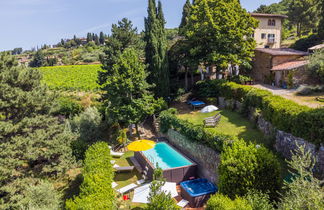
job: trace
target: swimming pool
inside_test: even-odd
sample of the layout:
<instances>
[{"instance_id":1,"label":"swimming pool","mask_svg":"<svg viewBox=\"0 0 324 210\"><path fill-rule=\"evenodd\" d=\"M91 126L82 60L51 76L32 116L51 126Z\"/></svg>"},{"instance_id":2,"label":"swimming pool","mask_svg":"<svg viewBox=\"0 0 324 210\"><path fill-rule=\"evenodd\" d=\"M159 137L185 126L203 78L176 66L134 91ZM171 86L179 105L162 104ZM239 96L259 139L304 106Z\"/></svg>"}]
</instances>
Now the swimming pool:
<instances>
[{"instance_id":1,"label":"swimming pool","mask_svg":"<svg viewBox=\"0 0 324 210\"><path fill-rule=\"evenodd\" d=\"M162 142L163 143L157 143L154 148L146 151L141 152L146 156L146 158L153 164L154 168L158 163L158 166L164 170L174 168L192 165L192 162L190 161L166 143Z\"/></svg>"},{"instance_id":2,"label":"swimming pool","mask_svg":"<svg viewBox=\"0 0 324 210\"><path fill-rule=\"evenodd\" d=\"M210 195L215 193L219 190L218 189L214 184L210 182L206 179L194 179L196 180L191 180L182 182L180 183L181 189L181 196L185 199L189 201L189 205L194 208L203 206L205 202L209 199Z\"/></svg>"},{"instance_id":3,"label":"swimming pool","mask_svg":"<svg viewBox=\"0 0 324 210\"><path fill-rule=\"evenodd\" d=\"M197 165L188 158L183 155L170 145L164 142L156 144L154 148L146 151L139 152L135 152L134 156L135 158L141 166L143 170L143 174L144 178L153 179L153 174L156 167L156 163L163 171L163 177L169 182L174 182L179 183L192 177L196 177L196 171Z\"/></svg>"}]
</instances>

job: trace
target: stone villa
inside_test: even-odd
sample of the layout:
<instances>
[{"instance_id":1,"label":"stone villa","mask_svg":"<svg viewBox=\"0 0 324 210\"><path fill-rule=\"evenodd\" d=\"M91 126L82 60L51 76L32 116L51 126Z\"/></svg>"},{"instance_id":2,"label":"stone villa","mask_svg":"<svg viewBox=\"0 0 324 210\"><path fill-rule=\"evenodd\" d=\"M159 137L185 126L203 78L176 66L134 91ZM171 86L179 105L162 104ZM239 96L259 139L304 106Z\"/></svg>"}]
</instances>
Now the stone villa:
<instances>
[{"instance_id":1,"label":"stone villa","mask_svg":"<svg viewBox=\"0 0 324 210\"><path fill-rule=\"evenodd\" d=\"M300 79L301 72L308 63L307 59L305 59L308 53L287 48L281 48L282 25L284 20L288 16L275 14L270 14L252 13L250 15L259 21L259 26L255 29L254 38L256 40L257 46L253 63L253 67L251 76L258 82L265 83L287 88L289 74L298 76ZM306 80L293 78L293 84L302 83Z\"/></svg>"},{"instance_id":2,"label":"stone villa","mask_svg":"<svg viewBox=\"0 0 324 210\"><path fill-rule=\"evenodd\" d=\"M280 48L281 46L282 27L283 21L283 20L288 17L284 15L271 14L251 13L251 16L258 20L259 21L259 25L256 29L254 35L254 39L256 40L257 44L257 48Z\"/></svg>"}]
</instances>

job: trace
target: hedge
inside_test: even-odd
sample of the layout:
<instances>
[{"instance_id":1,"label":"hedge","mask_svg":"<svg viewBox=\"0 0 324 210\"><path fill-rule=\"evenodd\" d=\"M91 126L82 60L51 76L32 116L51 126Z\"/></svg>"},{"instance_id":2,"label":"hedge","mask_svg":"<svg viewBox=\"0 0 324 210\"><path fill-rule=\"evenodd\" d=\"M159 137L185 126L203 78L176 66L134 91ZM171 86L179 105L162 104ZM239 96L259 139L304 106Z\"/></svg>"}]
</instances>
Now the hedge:
<instances>
[{"instance_id":1,"label":"hedge","mask_svg":"<svg viewBox=\"0 0 324 210\"><path fill-rule=\"evenodd\" d=\"M246 199L238 197L235 198L235 200L232 200L228 197L219 193L216 194L211 196L207 203L207 205L206 210L250 210L254 209L252 207Z\"/></svg>"},{"instance_id":2,"label":"hedge","mask_svg":"<svg viewBox=\"0 0 324 210\"><path fill-rule=\"evenodd\" d=\"M235 137L228 135L221 134L217 133L212 133L205 129L204 128L203 126L199 125L195 125L185 120L179 119L174 113L172 109L161 112L159 119L160 121L160 131L163 133L167 133L169 129L173 129L177 131L192 141L196 141L205 145L220 152L223 150L223 146L225 142L228 142L236 139Z\"/></svg>"},{"instance_id":3,"label":"hedge","mask_svg":"<svg viewBox=\"0 0 324 210\"><path fill-rule=\"evenodd\" d=\"M90 147L86 152L86 157L84 162L83 175L84 179L81 185L80 190L80 194L72 199L66 200L66 209L72 209L70 210L81 209L87 209L91 210L100 209L115 209L115 193L112 187L112 184L114 175L112 166L110 162L111 159L110 150L107 143L102 142L98 142Z\"/></svg>"},{"instance_id":4,"label":"hedge","mask_svg":"<svg viewBox=\"0 0 324 210\"><path fill-rule=\"evenodd\" d=\"M250 86L246 86L223 80L211 80L207 81L202 81L198 82L195 88L195 93L197 96L206 98L211 97L224 97L227 99L233 99L243 103L244 111L248 111L248 107L252 107L260 109L263 117L278 129L302 138L317 145L317 146L324 142L324 108L313 109L306 106L300 105L290 100L284 98L280 96L274 95L269 91L256 88Z\"/></svg>"}]
</instances>

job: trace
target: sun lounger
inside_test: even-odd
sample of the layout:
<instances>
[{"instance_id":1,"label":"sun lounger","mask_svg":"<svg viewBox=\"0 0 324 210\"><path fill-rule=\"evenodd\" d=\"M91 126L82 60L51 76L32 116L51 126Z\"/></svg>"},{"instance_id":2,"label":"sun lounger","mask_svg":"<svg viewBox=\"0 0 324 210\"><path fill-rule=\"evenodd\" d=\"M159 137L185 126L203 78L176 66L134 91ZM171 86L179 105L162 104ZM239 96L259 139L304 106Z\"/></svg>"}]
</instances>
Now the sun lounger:
<instances>
[{"instance_id":1,"label":"sun lounger","mask_svg":"<svg viewBox=\"0 0 324 210\"><path fill-rule=\"evenodd\" d=\"M113 168L117 171L115 172L130 172L134 170L134 166L129 166L125 167L115 167Z\"/></svg>"},{"instance_id":2,"label":"sun lounger","mask_svg":"<svg viewBox=\"0 0 324 210\"><path fill-rule=\"evenodd\" d=\"M111 150L110 152L113 157L120 157L125 154L121 152L115 152Z\"/></svg>"},{"instance_id":3,"label":"sun lounger","mask_svg":"<svg viewBox=\"0 0 324 210\"><path fill-rule=\"evenodd\" d=\"M138 180L136 183L136 184L141 185L146 182L145 181L144 179L140 179L142 180Z\"/></svg>"},{"instance_id":4,"label":"sun lounger","mask_svg":"<svg viewBox=\"0 0 324 210\"><path fill-rule=\"evenodd\" d=\"M113 168L116 168L121 167L117 164L115 164L114 163Z\"/></svg>"},{"instance_id":5,"label":"sun lounger","mask_svg":"<svg viewBox=\"0 0 324 210\"><path fill-rule=\"evenodd\" d=\"M117 192L120 192L118 193L123 194L127 192L132 190L137 187L137 185L133 183L133 184L128 185L122 188L117 190Z\"/></svg>"},{"instance_id":6,"label":"sun lounger","mask_svg":"<svg viewBox=\"0 0 324 210\"><path fill-rule=\"evenodd\" d=\"M183 199L177 203L177 205L183 208L187 205L188 205L189 201Z\"/></svg>"},{"instance_id":7,"label":"sun lounger","mask_svg":"<svg viewBox=\"0 0 324 210\"><path fill-rule=\"evenodd\" d=\"M207 119L204 120L204 127L215 127L219 122L221 118L221 115L217 115L215 118L211 118Z\"/></svg>"},{"instance_id":8,"label":"sun lounger","mask_svg":"<svg viewBox=\"0 0 324 210\"><path fill-rule=\"evenodd\" d=\"M118 184L116 182L112 182L112 188L115 188Z\"/></svg>"},{"instance_id":9,"label":"sun lounger","mask_svg":"<svg viewBox=\"0 0 324 210\"><path fill-rule=\"evenodd\" d=\"M116 161L115 160L111 160L110 162L111 164L115 164Z\"/></svg>"}]
</instances>

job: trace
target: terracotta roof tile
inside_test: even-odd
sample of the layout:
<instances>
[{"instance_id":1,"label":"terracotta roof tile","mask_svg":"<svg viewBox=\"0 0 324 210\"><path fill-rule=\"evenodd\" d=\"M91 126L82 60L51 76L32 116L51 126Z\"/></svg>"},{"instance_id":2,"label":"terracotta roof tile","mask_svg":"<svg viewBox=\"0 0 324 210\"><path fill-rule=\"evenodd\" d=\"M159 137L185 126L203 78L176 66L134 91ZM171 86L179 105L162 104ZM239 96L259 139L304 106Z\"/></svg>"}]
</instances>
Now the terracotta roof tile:
<instances>
[{"instance_id":1,"label":"terracotta roof tile","mask_svg":"<svg viewBox=\"0 0 324 210\"><path fill-rule=\"evenodd\" d=\"M257 48L256 51L257 51L269 54L275 56L292 55L297 55L304 56L309 55L309 53L302 51L295 50L290 48Z\"/></svg>"},{"instance_id":2,"label":"terracotta roof tile","mask_svg":"<svg viewBox=\"0 0 324 210\"><path fill-rule=\"evenodd\" d=\"M272 14L258 13L250 13L252 17L271 17L275 18L273 17L282 18L288 18L288 16L279 14Z\"/></svg>"},{"instance_id":3,"label":"terracotta roof tile","mask_svg":"<svg viewBox=\"0 0 324 210\"><path fill-rule=\"evenodd\" d=\"M271 71L277 71L290 70L295 69L306 65L310 62L307 60L294 60L296 61L292 61L277 65L272 68Z\"/></svg>"}]
</instances>

